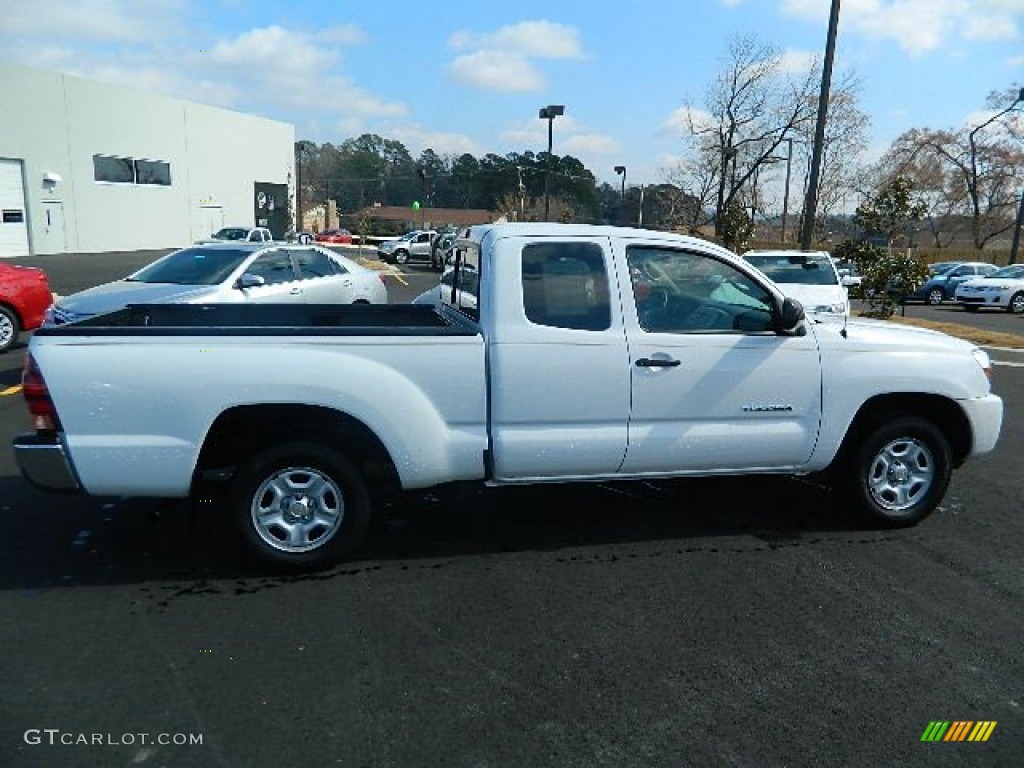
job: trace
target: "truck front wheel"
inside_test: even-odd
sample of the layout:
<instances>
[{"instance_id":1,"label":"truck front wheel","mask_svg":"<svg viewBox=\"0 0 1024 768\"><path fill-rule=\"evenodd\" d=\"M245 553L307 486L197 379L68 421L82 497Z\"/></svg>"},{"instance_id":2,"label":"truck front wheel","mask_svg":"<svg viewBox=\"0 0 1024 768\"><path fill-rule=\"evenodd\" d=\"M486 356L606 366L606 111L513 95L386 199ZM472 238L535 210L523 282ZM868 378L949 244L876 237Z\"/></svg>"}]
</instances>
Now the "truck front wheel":
<instances>
[{"instance_id":1,"label":"truck front wheel","mask_svg":"<svg viewBox=\"0 0 1024 768\"><path fill-rule=\"evenodd\" d=\"M328 565L339 560L356 548L365 534L370 516L369 493L358 469L340 451L320 443L295 442L281 445L257 453L241 465L233 481L231 509L247 551L263 562L301 570Z\"/></svg>"},{"instance_id":2,"label":"truck front wheel","mask_svg":"<svg viewBox=\"0 0 1024 768\"><path fill-rule=\"evenodd\" d=\"M869 430L855 447L841 471L844 496L869 522L882 527L906 527L920 522L936 508L943 497L950 481L952 464L950 442L930 421L916 417L896 417Z\"/></svg>"}]
</instances>

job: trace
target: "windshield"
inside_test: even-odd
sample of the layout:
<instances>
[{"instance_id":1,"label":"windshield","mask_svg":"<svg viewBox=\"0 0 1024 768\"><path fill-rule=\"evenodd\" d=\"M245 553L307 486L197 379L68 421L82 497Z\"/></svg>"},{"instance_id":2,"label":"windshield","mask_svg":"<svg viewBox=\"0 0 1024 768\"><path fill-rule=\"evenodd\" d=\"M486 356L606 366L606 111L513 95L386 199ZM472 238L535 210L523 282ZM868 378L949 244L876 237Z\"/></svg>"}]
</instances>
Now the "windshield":
<instances>
[{"instance_id":1,"label":"windshield","mask_svg":"<svg viewBox=\"0 0 1024 768\"><path fill-rule=\"evenodd\" d=\"M957 262L941 262L930 265L929 269L932 275L943 275L955 269L960 264Z\"/></svg>"},{"instance_id":2,"label":"windshield","mask_svg":"<svg viewBox=\"0 0 1024 768\"><path fill-rule=\"evenodd\" d=\"M756 267L776 283L789 284L824 285L838 285L837 276L830 260L826 255L794 253L793 254L749 255L744 257L749 263Z\"/></svg>"},{"instance_id":3,"label":"windshield","mask_svg":"<svg viewBox=\"0 0 1024 768\"><path fill-rule=\"evenodd\" d=\"M248 250L187 248L170 254L133 274L127 280L135 282L192 285L214 285L223 282L253 252Z\"/></svg>"},{"instance_id":4,"label":"windshield","mask_svg":"<svg viewBox=\"0 0 1024 768\"><path fill-rule=\"evenodd\" d=\"M245 228L223 228L216 232L212 237L216 239L236 241L239 240L245 240L248 236L249 230Z\"/></svg>"}]
</instances>

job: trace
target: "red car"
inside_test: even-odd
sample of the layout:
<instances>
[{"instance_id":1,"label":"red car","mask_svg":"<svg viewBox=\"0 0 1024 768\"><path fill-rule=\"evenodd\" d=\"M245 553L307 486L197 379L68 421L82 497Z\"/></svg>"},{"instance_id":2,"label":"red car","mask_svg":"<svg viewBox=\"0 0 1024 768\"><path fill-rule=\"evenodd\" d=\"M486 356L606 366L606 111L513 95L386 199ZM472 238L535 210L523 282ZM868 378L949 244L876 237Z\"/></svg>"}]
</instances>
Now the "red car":
<instances>
[{"instance_id":1,"label":"red car","mask_svg":"<svg viewBox=\"0 0 1024 768\"><path fill-rule=\"evenodd\" d=\"M314 239L318 242L340 244L353 244L353 238L351 232L345 229L329 229L315 235Z\"/></svg>"},{"instance_id":2,"label":"red car","mask_svg":"<svg viewBox=\"0 0 1024 768\"><path fill-rule=\"evenodd\" d=\"M41 325L45 311L52 303L52 295L46 274L42 269L0 264L0 353L5 352L17 342L21 330L33 330Z\"/></svg>"}]
</instances>

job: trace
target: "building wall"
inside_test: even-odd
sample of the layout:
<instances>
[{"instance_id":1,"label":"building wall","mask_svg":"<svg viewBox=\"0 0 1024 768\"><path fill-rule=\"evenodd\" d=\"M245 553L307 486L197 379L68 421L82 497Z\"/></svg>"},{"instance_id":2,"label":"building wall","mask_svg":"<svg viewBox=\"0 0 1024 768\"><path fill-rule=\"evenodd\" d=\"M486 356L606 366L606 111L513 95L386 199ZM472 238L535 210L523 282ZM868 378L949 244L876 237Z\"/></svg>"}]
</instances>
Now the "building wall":
<instances>
[{"instance_id":1,"label":"building wall","mask_svg":"<svg viewBox=\"0 0 1024 768\"><path fill-rule=\"evenodd\" d=\"M254 225L254 183L292 184L294 128L288 124L100 82L0 63L0 100L7 118L0 120L0 158L23 159L30 246L34 254L170 248L182 246L208 235L209 222L222 219L225 225ZM171 186L106 183L94 180L93 156L97 154L169 162ZM64 226L63 244L46 229L46 203L62 203ZM58 174L61 182L44 182L45 174Z\"/></svg>"}]
</instances>

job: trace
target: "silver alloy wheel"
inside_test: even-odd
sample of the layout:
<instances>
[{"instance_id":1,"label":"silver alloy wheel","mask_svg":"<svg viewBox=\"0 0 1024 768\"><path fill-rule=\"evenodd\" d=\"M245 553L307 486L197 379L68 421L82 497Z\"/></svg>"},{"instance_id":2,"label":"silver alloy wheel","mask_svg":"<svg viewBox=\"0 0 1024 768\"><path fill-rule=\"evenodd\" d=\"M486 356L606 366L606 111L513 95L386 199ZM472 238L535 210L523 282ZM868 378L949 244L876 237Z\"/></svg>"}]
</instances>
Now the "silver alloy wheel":
<instances>
[{"instance_id":1,"label":"silver alloy wheel","mask_svg":"<svg viewBox=\"0 0 1024 768\"><path fill-rule=\"evenodd\" d=\"M936 462L929 447L923 442L915 438L904 437L890 441L880 449L871 462L867 478L867 486L872 498L883 510L898 515L908 511L927 495L935 480L937 471Z\"/></svg>"},{"instance_id":2,"label":"silver alloy wheel","mask_svg":"<svg viewBox=\"0 0 1024 768\"><path fill-rule=\"evenodd\" d=\"M275 549L289 553L306 552L323 547L338 531L345 517L345 504L343 492L336 482L319 470L306 467L288 467L279 470L262 482L252 497L250 508L252 524L262 540Z\"/></svg>"},{"instance_id":3,"label":"silver alloy wheel","mask_svg":"<svg viewBox=\"0 0 1024 768\"><path fill-rule=\"evenodd\" d=\"M1014 314L1024 314L1024 292L1018 292L1011 297L1008 306L1010 312Z\"/></svg>"},{"instance_id":4,"label":"silver alloy wheel","mask_svg":"<svg viewBox=\"0 0 1024 768\"><path fill-rule=\"evenodd\" d=\"M13 344L14 338L16 331L12 318L5 312L0 311L0 350L4 349L8 346Z\"/></svg>"},{"instance_id":5,"label":"silver alloy wheel","mask_svg":"<svg viewBox=\"0 0 1024 768\"><path fill-rule=\"evenodd\" d=\"M405 264L408 258L408 254L405 250L400 250L395 253L395 259L396 263L401 264Z\"/></svg>"},{"instance_id":6,"label":"silver alloy wheel","mask_svg":"<svg viewBox=\"0 0 1024 768\"><path fill-rule=\"evenodd\" d=\"M938 287L930 291L928 295L928 303L933 306L942 304L945 297L944 291Z\"/></svg>"}]
</instances>

